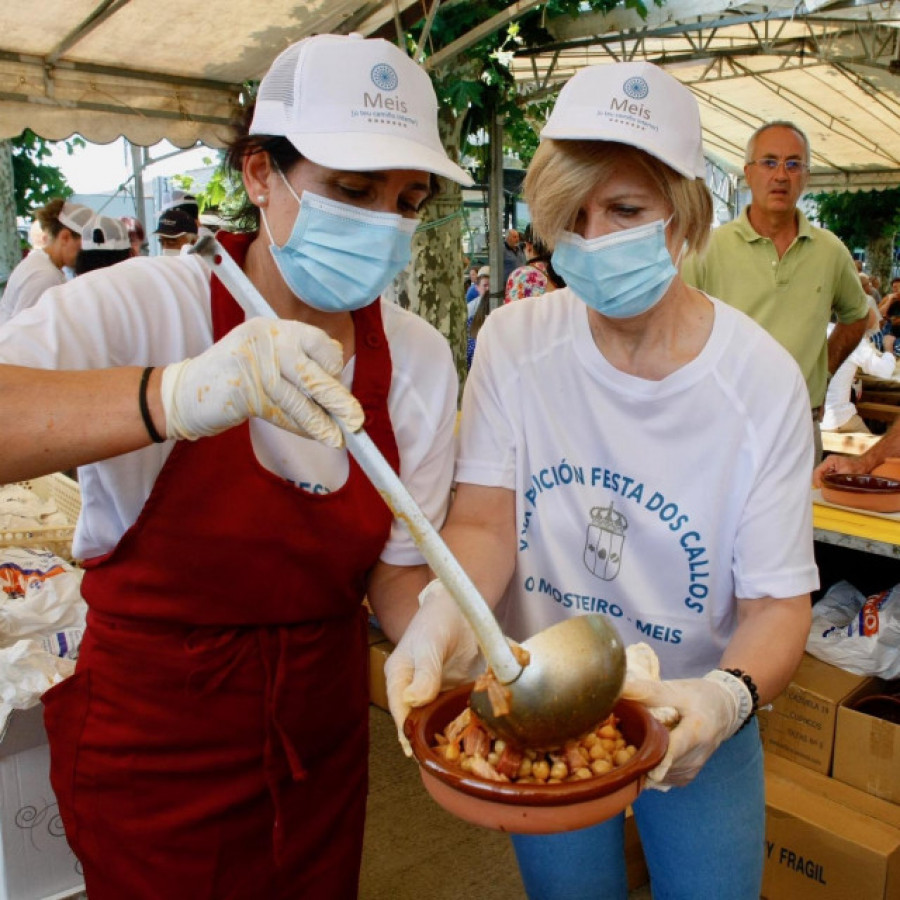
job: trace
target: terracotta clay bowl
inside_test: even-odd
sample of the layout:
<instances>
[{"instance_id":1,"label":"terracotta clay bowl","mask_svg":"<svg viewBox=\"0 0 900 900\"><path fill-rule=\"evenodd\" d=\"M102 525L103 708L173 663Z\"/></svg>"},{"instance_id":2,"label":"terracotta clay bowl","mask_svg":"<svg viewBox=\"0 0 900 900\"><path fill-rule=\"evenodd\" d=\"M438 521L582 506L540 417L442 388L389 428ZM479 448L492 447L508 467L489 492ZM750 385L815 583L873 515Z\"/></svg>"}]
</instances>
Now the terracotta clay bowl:
<instances>
[{"instance_id":1,"label":"terracotta clay bowl","mask_svg":"<svg viewBox=\"0 0 900 900\"><path fill-rule=\"evenodd\" d=\"M434 800L445 809L462 819L476 825L506 832L544 834L574 830L602 822L622 811L635 800L642 789L646 774L662 760L668 745L668 732L642 704L620 699L613 711L619 721L618 726L628 742L638 748L629 762L605 775L581 781L543 785L494 782L476 777L447 762L432 747L435 738L467 705L473 685L465 685L442 694L428 706L412 710L403 727L420 767L423 783Z\"/></svg>"},{"instance_id":2,"label":"terracotta clay bowl","mask_svg":"<svg viewBox=\"0 0 900 900\"><path fill-rule=\"evenodd\" d=\"M891 513L900 511L900 481L874 475L856 475L831 473L822 477L822 496L828 503L877 512Z\"/></svg>"},{"instance_id":3,"label":"terracotta clay bowl","mask_svg":"<svg viewBox=\"0 0 900 900\"><path fill-rule=\"evenodd\" d=\"M898 481L900 481L900 458L893 457L885 459L885 461L873 469L871 473L873 475Z\"/></svg>"}]
</instances>

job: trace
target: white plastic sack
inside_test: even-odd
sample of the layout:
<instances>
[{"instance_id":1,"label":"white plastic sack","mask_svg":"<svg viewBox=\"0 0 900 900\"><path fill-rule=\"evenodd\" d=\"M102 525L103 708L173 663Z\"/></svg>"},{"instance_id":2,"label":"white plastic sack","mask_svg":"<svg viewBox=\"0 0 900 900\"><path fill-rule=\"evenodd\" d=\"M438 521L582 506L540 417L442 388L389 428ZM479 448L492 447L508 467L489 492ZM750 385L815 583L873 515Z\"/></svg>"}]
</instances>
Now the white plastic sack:
<instances>
[{"instance_id":1,"label":"white plastic sack","mask_svg":"<svg viewBox=\"0 0 900 900\"><path fill-rule=\"evenodd\" d=\"M77 638L79 643L85 625L86 605L81 596L80 589L83 572L51 552L24 548L3 548L0 552L0 647L6 647L24 638L49 639L58 634L64 634L58 644L66 650L59 654L75 658L77 654L77 645L72 642Z\"/></svg>"},{"instance_id":2,"label":"white plastic sack","mask_svg":"<svg viewBox=\"0 0 900 900\"><path fill-rule=\"evenodd\" d=\"M900 585L867 598L850 583L842 581L831 587L820 601L813 605L812 624L806 648L809 653L826 662L856 674L879 677L889 680L900 677Z\"/></svg>"},{"instance_id":3,"label":"white plastic sack","mask_svg":"<svg viewBox=\"0 0 900 900\"><path fill-rule=\"evenodd\" d=\"M68 659L62 659L47 652L39 642L32 640L22 640L10 647L0 649L0 734L4 730L8 716L15 709L27 709L38 704L43 693L72 674L75 668L75 661Z\"/></svg>"}]
</instances>

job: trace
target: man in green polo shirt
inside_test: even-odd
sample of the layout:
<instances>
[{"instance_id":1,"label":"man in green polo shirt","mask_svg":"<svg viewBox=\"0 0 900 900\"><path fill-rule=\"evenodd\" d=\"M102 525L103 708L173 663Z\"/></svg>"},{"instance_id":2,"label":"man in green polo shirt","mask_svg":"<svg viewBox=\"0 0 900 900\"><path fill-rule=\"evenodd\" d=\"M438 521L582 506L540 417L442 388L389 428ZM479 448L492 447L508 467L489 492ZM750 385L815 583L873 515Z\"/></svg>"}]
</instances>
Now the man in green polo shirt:
<instances>
[{"instance_id":1,"label":"man in green polo shirt","mask_svg":"<svg viewBox=\"0 0 900 900\"><path fill-rule=\"evenodd\" d=\"M808 181L810 150L807 136L792 123L777 121L761 126L751 137L746 150L744 172L752 200L737 219L715 229L704 254L686 259L681 272L685 281L747 313L774 336L795 357L806 380L813 418L819 421L828 379L864 336L868 304L850 252L834 234L812 225L796 205ZM821 457L821 439L816 426L816 461ZM826 329L833 314L837 323L829 338Z\"/></svg>"}]
</instances>

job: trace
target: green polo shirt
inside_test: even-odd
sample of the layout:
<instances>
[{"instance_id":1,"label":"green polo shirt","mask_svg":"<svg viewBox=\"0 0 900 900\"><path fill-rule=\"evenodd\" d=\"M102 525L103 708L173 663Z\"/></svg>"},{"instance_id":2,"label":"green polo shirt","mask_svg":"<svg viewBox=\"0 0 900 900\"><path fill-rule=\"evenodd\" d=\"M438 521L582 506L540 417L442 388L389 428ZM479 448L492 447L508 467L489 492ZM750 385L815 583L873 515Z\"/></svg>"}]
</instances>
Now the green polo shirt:
<instances>
[{"instance_id":1,"label":"green polo shirt","mask_svg":"<svg viewBox=\"0 0 900 900\"><path fill-rule=\"evenodd\" d=\"M746 207L740 217L715 229L711 234L708 249L700 256L692 255L682 264L682 276L686 282L744 312L761 325L787 349L798 363L806 381L813 409L823 404L827 385L827 326L833 313L838 322L848 324L867 315L868 305L853 259L846 247L833 233L811 225L802 212L798 211L799 233L780 260L771 239L759 235L751 226Z\"/></svg>"}]
</instances>

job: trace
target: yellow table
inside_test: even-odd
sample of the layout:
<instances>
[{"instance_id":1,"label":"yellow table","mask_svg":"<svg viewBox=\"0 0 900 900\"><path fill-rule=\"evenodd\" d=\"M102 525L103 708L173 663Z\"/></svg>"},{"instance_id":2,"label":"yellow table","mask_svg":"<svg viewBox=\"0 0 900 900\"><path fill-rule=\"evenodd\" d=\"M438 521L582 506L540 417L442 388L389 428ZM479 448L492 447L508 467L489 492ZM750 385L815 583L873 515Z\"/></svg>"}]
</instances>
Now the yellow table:
<instances>
[{"instance_id":1,"label":"yellow table","mask_svg":"<svg viewBox=\"0 0 900 900\"><path fill-rule=\"evenodd\" d=\"M890 518L872 515L834 507L814 501L813 510L814 540L890 557L900 560L900 518Z\"/></svg>"}]
</instances>

